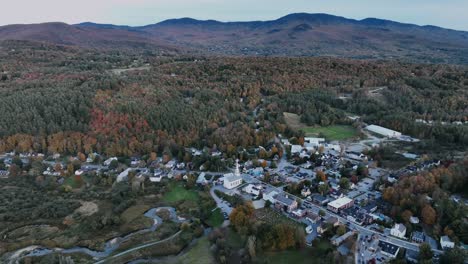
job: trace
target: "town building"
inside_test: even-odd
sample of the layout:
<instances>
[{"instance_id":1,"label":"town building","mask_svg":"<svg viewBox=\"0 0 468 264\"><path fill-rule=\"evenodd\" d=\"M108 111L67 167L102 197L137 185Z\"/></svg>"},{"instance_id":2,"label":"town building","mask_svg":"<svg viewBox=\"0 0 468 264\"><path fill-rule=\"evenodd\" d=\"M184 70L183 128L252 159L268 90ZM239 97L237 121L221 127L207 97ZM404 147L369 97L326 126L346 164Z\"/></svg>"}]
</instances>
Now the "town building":
<instances>
[{"instance_id":1,"label":"town building","mask_svg":"<svg viewBox=\"0 0 468 264\"><path fill-rule=\"evenodd\" d=\"M248 184L244 189L245 192L249 194L252 194L256 196L260 195L262 188L262 187L263 186L259 185Z\"/></svg>"},{"instance_id":2,"label":"town building","mask_svg":"<svg viewBox=\"0 0 468 264\"><path fill-rule=\"evenodd\" d=\"M327 206L328 209L336 213L337 213L341 210L352 207L354 203L353 204L353 200L345 196L328 203Z\"/></svg>"},{"instance_id":3,"label":"town building","mask_svg":"<svg viewBox=\"0 0 468 264\"><path fill-rule=\"evenodd\" d=\"M419 243L423 243L425 240L425 234L423 232L415 231L414 231L411 236L411 240L414 242Z\"/></svg>"},{"instance_id":4,"label":"town building","mask_svg":"<svg viewBox=\"0 0 468 264\"><path fill-rule=\"evenodd\" d=\"M271 202L273 205L276 201L274 197L278 194L278 192L274 190L271 190L263 192L262 198L263 200Z\"/></svg>"},{"instance_id":5,"label":"town building","mask_svg":"<svg viewBox=\"0 0 468 264\"><path fill-rule=\"evenodd\" d=\"M442 249L445 249L454 248L455 244L448 236L442 236L440 239L440 244Z\"/></svg>"},{"instance_id":6,"label":"town building","mask_svg":"<svg viewBox=\"0 0 468 264\"><path fill-rule=\"evenodd\" d=\"M224 175L224 177L223 186L227 189L233 189L237 187L242 184L242 178L240 173L239 164L237 160L236 162L236 166L235 173L229 173Z\"/></svg>"},{"instance_id":7,"label":"town building","mask_svg":"<svg viewBox=\"0 0 468 264\"><path fill-rule=\"evenodd\" d=\"M381 250L382 254L392 258L396 258L400 249L399 247L391 243L390 243L380 240L378 244L378 245Z\"/></svg>"},{"instance_id":8,"label":"town building","mask_svg":"<svg viewBox=\"0 0 468 264\"><path fill-rule=\"evenodd\" d=\"M314 195L312 199L313 202L320 205L324 205L328 203L329 201L329 199L324 196L320 195Z\"/></svg>"},{"instance_id":9,"label":"town building","mask_svg":"<svg viewBox=\"0 0 468 264\"><path fill-rule=\"evenodd\" d=\"M418 217L411 216L409 222L412 224L419 224L420 221Z\"/></svg>"},{"instance_id":10,"label":"town building","mask_svg":"<svg viewBox=\"0 0 468 264\"><path fill-rule=\"evenodd\" d=\"M393 236L401 238L404 238L406 234L406 227L402 224L396 223L393 228L390 230L390 234Z\"/></svg>"},{"instance_id":11,"label":"town building","mask_svg":"<svg viewBox=\"0 0 468 264\"><path fill-rule=\"evenodd\" d=\"M366 127L365 128L365 129L371 132L385 137L392 138L397 138L401 136L402 134L399 132L386 128L376 125L370 125Z\"/></svg>"},{"instance_id":12,"label":"town building","mask_svg":"<svg viewBox=\"0 0 468 264\"><path fill-rule=\"evenodd\" d=\"M275 207L278 209L285 210L283 211L291 212L297 208L298 206L298 204L296 200L286 195L282 194L279 194L275 196Z\"/></svg>"}]
</instances>

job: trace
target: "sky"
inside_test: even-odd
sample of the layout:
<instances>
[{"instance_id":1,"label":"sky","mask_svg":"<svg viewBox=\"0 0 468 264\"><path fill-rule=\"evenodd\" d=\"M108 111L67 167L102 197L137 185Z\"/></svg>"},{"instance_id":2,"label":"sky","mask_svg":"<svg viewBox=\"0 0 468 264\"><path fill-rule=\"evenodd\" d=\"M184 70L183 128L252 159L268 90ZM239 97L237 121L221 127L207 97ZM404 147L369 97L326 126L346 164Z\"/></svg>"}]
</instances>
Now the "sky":
<instances>
[{"instance_id":1,"label":"sky","mask_svg":"<svg viewBox=\"0 0 468 264\"><path fill-rule=\"evenodd\" d=\"M99 23L138 26L156 23L166 19L188 17L199 19L213 19L223 21L273 20L288 14L297 12L318 13L325 13L357 19L373 17L423 25L434 25L449 28L468 31L468 0L308 0L1 0L0 25L13 24L23 24L47 22L65 22L71 24L89 21Z\"/></svg>"}]
</instances>

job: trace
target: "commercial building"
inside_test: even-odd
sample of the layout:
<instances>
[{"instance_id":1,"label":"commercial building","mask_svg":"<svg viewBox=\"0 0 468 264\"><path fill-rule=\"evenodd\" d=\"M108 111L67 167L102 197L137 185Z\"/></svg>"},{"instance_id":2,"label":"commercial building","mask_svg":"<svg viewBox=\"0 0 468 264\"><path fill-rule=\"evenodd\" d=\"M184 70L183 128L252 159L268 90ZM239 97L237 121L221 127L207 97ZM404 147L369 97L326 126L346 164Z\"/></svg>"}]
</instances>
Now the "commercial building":
<instances>
[{"instance_id":1,"label":"commercial building","mask_svg":"<svg viewBox=\"0 0 468 264\"><path fill-rule=\"evenodd\" d=\"M345 196L328 203L327 208L332 211L336 213L340 211L341 210L352 207L354 203L353 200Z\"/></svg>"},{"instance_id":2,"label":"commercial building","mask_svg":"<svg viewBox=\"0 0 468 264\"><path fill-rule=\"evenodd\" d=\"M385 137L392 138L397 138L401 136L402 135L401 133L390 129L375 125L370 125L366 127L365 128L365 129L371 132Z\"/></svg>"}]
</instances>

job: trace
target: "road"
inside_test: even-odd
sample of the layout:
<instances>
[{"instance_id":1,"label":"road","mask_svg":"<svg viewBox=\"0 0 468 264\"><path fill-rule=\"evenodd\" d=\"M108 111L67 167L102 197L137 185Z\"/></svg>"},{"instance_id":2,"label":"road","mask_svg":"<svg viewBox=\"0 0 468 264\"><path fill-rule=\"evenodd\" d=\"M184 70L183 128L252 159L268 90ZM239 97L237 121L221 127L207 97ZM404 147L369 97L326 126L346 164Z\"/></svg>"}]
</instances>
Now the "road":
<instances>
[{"instance_id":1,"label":"road","mask_svg":"<svg viewBox=\"0 0 468 264\"><path fill-rule=\"evenodd\" d=\"M106 263L107 261L111 261L112 259L117 258L132 252L138 250L163 243L167 241L172 239L177 236L183 231L181 230L179 231L173 235L165 239L153 242L146 243L142 245L129 249L115 255L111 256L110 256L95 263L96 264Z\"/></svg>"},{"instance_id":2,"label":"road","mask_svg":"<svg viewBox=\"0 0 468 264\"><path fill-rule=\"evenodd\" d=\"M305 201L301 198L292 194L286 192L282 189L276 187L270 184L261 181L249 175L244 175L244 180L250 183L261 184L267 185L270 189L271 188L275 189L279 193L286 193L289 197L293 197L297 200L301 201L307 207L313 207L319 210L325 211L327 215L332 216L338 218L341 223L347 224L350 229L356 231L360 233L368 233L378 235L382 241L388 242L397 245L397 246L413 250L419 253L419 244L410 242L381 234L381 233L371 229L354 223L339 215L329 211L326 207L320 206L307 201ZM433 252L442 254L444 252L439 250L433 249Z\"/></svg>"},{"instance_id":3,"label":"road","mask_svg":"<svg viewBox=\"0 0 468 264\"><path fill-rule=\"evenodd\" d=\"M219 186L213 186L210 190L210 194L215 201L217 205L217 208L220 208L222 212L226 212L229 215L231 213L232 209L229 205L216 195L215 190L217 190L222 191L223 187Z\"/></svg>"}]
</instances>

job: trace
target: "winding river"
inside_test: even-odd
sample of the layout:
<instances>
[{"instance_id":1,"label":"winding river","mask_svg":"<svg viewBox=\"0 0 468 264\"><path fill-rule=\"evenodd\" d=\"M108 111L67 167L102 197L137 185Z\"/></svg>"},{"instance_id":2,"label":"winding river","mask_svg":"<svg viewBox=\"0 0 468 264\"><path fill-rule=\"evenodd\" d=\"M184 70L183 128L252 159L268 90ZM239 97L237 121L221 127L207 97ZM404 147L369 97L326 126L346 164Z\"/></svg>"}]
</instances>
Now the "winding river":
<instances>
[{"instance_id":1,"label":"winding river","mask_svg":"<svg viewBox=\"0 0 468 264\"><path fill-rule=\"evenodd\" d=\"M38 245L34 245L23 248L11 253L8 257L8 263L16 263L24 257L43 256L53 253L60 253L64 254L77 253L83 253L92 257L95 259L101 259L107 257L120 247L121 244L131 238L137 235L149 232L154 232L164 221L156 214L162 210L166 210L169 212L170 220L179 223L186 221L187 220L178 216L174 207L159 207L157 208L152 208L143 215L154 220L151 227L133 232L125 236L118 237L108 240L105 244L103 251L98 251L83 247L74 247L69 249L57 248L46 248Z\"/></svg>"}]
</instances>

